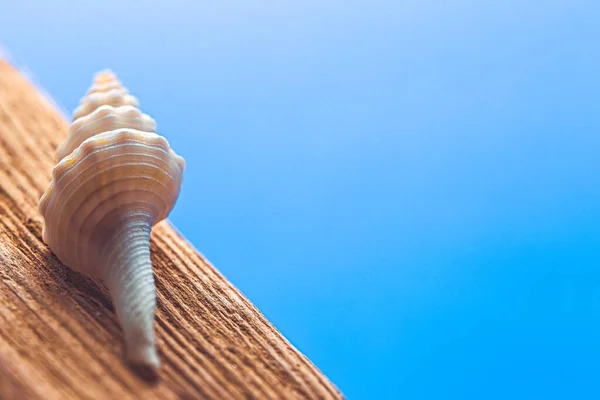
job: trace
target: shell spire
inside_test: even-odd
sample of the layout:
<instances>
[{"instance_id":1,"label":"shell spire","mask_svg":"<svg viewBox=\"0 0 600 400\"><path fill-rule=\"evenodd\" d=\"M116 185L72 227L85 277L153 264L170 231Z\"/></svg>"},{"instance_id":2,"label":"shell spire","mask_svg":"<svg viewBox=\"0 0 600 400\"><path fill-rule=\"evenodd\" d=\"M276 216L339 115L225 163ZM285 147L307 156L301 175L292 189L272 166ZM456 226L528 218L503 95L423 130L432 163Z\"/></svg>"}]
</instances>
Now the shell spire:
<instances>
[{"instance_id":1,"label":"shell spire","mask_svg":"<svg viewBox=\"0 0 600 400\"><path fill-rule=\"evenodd\" d=\"M185 161L173 151L165 138L155 133L156 125L153 119L139 110L137 99L129 94L112 71L106 70L96 74L92 85L73 114L73 120L66 138L58 147L56 157L57 163L52 172L52 180L37 206L44 219L43 239L62 262L73 269L88 275L100 277L109 289L117 315L123 329L127 360L133 364L147 366L154 370L159 368L153 325L156 303L155 287L150 256L150 233L153 225L166 218L178 198Z\"/></svg>"}]
</instances>

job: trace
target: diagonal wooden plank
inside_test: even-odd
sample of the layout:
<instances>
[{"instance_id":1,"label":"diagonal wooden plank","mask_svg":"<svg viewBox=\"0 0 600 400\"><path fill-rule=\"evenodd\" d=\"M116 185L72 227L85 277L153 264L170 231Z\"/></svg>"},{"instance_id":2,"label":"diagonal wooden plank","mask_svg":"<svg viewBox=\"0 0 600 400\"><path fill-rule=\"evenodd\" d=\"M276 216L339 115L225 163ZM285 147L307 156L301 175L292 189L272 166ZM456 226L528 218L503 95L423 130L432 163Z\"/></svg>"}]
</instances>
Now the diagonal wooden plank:
<instances>
[{"instance_id":1,"label":"diagonal wooden plank","mask_svg":"<svg viewBox=\"0 0 600 400\"><path fill-rule=\"evenodd\" d=\"M151 249L157 287L157 312L155 326L162 365L159 382L146 382L129 369L122 359L122 335L106 289L101 283L72 271L61 264L41 240L42 220L37 211L37 202L50 179L54 150L67 132L68 124L46 99L11 65L0 60L0 398L36 398L53 399L78 398L245 399L339 399L343 396L312 363L286 340L249 301L245 298L172 227L166 222L158 224L153 231Z\"/></svg>"}]
</instances>

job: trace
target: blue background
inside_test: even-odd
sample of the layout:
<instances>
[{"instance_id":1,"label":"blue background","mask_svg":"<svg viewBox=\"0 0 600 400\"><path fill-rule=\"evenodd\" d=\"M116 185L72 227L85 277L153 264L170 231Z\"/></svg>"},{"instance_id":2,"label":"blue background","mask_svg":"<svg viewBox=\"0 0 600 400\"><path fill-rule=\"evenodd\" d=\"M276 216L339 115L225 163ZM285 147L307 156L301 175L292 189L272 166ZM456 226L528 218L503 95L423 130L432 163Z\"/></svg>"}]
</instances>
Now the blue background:
<instances>
[{"instance_id":1,"label":"blue background","mask_svg":"<svg viewBox=\"0 0 600 400\"><path fill-rule=\"evenodd\" d=\"M195 1L14 2L0 1L0 41L66 111L72 112L97 70L110 66L158 123L160 132L187 161L184 188L171 217L176 227L351 399L600 399L600 6L597 1L413 1L221 1L216 5Z\"/></svg>"}]
</instances>

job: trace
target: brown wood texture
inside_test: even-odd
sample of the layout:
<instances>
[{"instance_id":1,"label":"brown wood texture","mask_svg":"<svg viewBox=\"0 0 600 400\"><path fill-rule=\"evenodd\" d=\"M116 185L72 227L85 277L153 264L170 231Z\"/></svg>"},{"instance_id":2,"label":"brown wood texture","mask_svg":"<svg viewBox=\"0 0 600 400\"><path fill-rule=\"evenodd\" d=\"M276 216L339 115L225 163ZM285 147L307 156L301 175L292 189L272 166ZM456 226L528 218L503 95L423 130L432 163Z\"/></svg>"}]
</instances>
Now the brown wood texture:
<instances>
[{"instance_id":1,"label":"brown wood texture","mask_svg":"<svg viewBox=\"0 0 600 400\"><path fill-rule=\"evenodd\" d=\"M343 396L312 363L289 343L264 317L259 311L165 221L157 225L152 233L151 249L157 289L157 312L155 324L159 354L162 364L158 382L147 382L134 373L123 360L123 337L106 289L101 283L74 272L60 263L41 239L42 219L37 210L37 202L49 182L55 148L66 134L68 125L47 99L12 66L0 60L0 399L30 398L51 399L79 398L84 399L118 398L211 399L339 399Z\"/></svg>"}]
</instances>

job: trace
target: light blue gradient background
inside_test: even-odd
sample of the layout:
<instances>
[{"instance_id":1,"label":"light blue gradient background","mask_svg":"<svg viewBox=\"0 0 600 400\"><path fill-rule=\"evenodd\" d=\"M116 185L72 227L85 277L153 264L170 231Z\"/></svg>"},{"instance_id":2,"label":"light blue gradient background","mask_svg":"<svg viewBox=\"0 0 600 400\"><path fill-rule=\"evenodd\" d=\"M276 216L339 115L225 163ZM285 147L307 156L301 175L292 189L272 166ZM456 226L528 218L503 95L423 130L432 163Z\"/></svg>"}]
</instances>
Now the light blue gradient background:
<instances>
[{"instance_id":1,"label":"light blue gradient background","mask_svg":"<svg viewBox=\"0 0 600 400\"><path fill-rule=\"evenodd\" d=\"M600 399L600 6L597 1L283 1L159 2L75 1L21 2L0 1L0 42L35 74L43 87L70 112L76 106L96 70L111 66L159 124L159 131L187 161L184 188L171 220L263 313L351 399Z\"/></svg>"}]
</instances>

